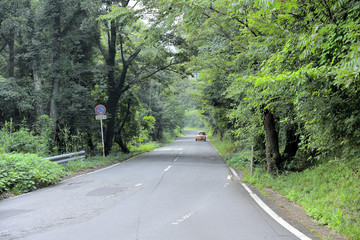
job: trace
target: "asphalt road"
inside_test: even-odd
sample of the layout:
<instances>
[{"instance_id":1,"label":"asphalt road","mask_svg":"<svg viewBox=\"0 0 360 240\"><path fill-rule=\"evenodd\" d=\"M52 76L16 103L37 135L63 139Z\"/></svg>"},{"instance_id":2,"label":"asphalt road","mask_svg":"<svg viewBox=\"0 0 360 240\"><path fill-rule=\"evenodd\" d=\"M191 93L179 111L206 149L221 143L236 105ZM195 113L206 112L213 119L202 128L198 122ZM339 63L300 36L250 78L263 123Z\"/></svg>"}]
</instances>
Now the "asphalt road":
<instances>
[{"instance_id":1,"label":"asphalt road","mask_svg":"<svg viewBox=\"0 0 360 240\"><path fill-rule=\"evenodd\" d=\"M242 239L246 240L281 239L299 239L280 225L258 206L245 189L237 182L232 180L227 166L209 142L194 142L194 132L189 131L186 136L170 144L126 162L82 176L76 177L52 187L42 189L26 195L0 202L0 239L67 240L170 240L227 240Z\"/></svg>"}]
</instances>

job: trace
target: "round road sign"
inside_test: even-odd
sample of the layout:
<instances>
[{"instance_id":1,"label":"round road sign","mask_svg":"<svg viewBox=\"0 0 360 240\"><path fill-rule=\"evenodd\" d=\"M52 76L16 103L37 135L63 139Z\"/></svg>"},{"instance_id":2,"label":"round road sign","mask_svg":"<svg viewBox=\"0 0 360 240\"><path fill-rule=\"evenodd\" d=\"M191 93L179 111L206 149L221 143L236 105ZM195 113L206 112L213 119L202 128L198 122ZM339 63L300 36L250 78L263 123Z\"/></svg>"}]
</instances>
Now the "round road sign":
<instances>
[{"instance_id":1,"label":"round road sign","mask_svg":"<svg viewBox=\"0 0 360 240\"><path fill-rule=\"evenodd\" d=\"M106 113L106 109L104 105L98 105L95 107L95 111L97 115L104 115Z\"/></svg>"}]
</instances>

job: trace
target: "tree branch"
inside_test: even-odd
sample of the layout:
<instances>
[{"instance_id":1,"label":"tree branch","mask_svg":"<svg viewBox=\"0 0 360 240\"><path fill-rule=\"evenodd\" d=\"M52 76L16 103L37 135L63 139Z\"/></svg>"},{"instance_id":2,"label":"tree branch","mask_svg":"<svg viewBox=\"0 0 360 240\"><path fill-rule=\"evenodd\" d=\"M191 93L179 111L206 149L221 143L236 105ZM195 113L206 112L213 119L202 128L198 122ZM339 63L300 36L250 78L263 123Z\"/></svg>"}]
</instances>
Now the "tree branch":
<instances>
[{"instance_id":1,"label":"tree branch","mask_svg":"<svg viewBox=\"0 0 360 240\"><path fill-rule=\"evenodd\" d=\"M105 49L102 45L100 40L100 36L98 34L95 38L95 41L99 49L105 60L108 59L108 55Z\"/></svg>"},{"instance_id":2,"label":"tree branch","mask_svg":"<svg viewBox=\"0 0 360 240\"><path fill-rule=\"evenodd\" d=\"M126 63L124 55L123 44L123 38L122 34L119 34L120 44L120 50L122 62L124 64Z\"/></svg>"},{"instance_id":3,"label":"tree branch","mask_svg":"<svg viewBox=\"0 0 360 240\"><path fill-rule=\"evenodd\" d=\"M169 64L165 66L159 68L154 71L155 72L150 73L147 75L141 78L139 81L142 81L154 75L159 72L164 70L174 65L182 63L180 62L175 62L174 64L172 59Z\"/></svg>"},{"instance_id":4,"label":"tree branch","mask_svg":"<svg viewBox=\"0 0 360 240\"><path fill-rule=\"evenodd\" d=\"M143 49L141 48L143 44L128 58L128 61L127 59L126 63L128 66L131 65L131 64L135 59L141 51Z\"/></svg>"},{"instance_id":5,"label":"tree branch","mask_svg":"<svg viewBox=\"0 0 360 240\"><path fill-rule=\"evenodd\" d=\"M223 33L228 39L232 41L232 38L229 33L228 33L224 30L222 26L221 26L217 23L215 23L219 28L222 33L223 31ZM205 13L203 13L209 20L211 17L211 16Z\"/></svg>"},{"instance_id":6,"label":"tree branch","mask_svg":"<svg viewBox=\"0 0 360 240\"><path fill-rule=\"evenodd\" d=\"M61 35L64 36L70 31L71 27L75 26L74 25L74 23L73 23L80 14L85 13L86 12L79 7L81 6L78 6L79 9L75 12L74 13L70 20L69 21L64 29L62 30Z\"/></svg>"},{"instance_id":7,"label":"tree branch","mask_svg":"<svg viewBox=\"0 0 360 240\"><path fill-rule=\"evenodd\" d=\"M6 42L0 50L1 53L5 48L6 48L7 44Z\"/></svg>"},{"instance_id":8,"label":"tree branch","mask_svg":"<svg viewBox=\"0 0 360 240\"><path fill-rule=\"evenodd\" d=\"M242 25L246 27L256 38L259 35L257 34L263 35L262 34L258 32L258 33L259 34L255 33L255 31L248 26L249 25L237 17L233 15L230 15L231 19L232 19L238 22ZM209 9L214 12L215 12L224 16L228 16L227 15L223 13L218 10L214 9L213 6L210 6Z\"/></svg>"}]
</instances>

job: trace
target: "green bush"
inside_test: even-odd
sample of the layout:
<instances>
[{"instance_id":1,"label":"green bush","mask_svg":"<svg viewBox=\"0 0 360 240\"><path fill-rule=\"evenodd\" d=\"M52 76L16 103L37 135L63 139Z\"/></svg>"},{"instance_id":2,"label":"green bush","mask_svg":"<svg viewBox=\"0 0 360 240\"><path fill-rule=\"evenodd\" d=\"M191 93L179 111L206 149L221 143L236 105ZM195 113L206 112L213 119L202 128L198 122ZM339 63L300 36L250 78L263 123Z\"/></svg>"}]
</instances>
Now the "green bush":
<instances>
[{"instance_id":1,"label":"green bush","mask_svg":"<svg viewBox=\"0 0 360 240\"><path fill-rule=\"evenodd\" d=\"M57 164L44 159L34 154L0 154L0 193L7 192L12 192L15 194L19 194L28 192L38 188L48 186L56 183L60 177L66 176L62 167Z\"/></svg>"},{"instance_id":2,"label":"green bush","mask_svg":"<svg viewBox=\"0 0 360 240\"><path fill-rule=\"evenodd\" d=\"M45 156L48 152L47 146L43 142L41 138L35 136L33 132L29 130L24 127L22 127L15 132L12 122L6 122L4 127L0 131L0 148L2 152L9 153L31 153L40 155Z\"/></svg>"},{"instance_id":3,"label":"green bush","mask_svg":"<svg viewBox=\"0 0 360 240\"><path fill-rule=\"evenodd\" d=\"M162 138L160 140L161 143L169 143L174 141L179 137L183 136L183 133L182 135L180 127L177 126L177 127L172 130L173 131L168 131L164 132Z\"/></svg>"},{"instance_id":4,"label":"green bush","mask_svg":"<svg viewBox=\"0 0 360 240\"><path fill-rule=\"evenodd\" d=\"M236 152L236 147L233 141L225 139L221 140L218 136L211 136L211 132L208 136L210 138L211 142L211 143L218 151L222 158L226 161L234 157L234 153Z\"/></svg>"}]
</instances>

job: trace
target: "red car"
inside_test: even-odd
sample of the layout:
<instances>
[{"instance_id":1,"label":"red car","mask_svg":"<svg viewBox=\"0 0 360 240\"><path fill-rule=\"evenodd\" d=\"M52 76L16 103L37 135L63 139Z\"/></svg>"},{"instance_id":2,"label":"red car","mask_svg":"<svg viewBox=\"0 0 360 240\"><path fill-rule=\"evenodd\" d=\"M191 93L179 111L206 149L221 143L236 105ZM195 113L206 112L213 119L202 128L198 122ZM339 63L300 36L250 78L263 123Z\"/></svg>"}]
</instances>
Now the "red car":
<instances>
[{"instance_id":1,"label":"red car","mask_svg":"<svg viewBox=\"0 0 360 240\"><path fill-rule=\"evenodd\" d=\"M195 141L201 140L206 141L206 137L207 139L206 134L204 131L199 131L195 137Z\"/></svg>"}]
</instances>

